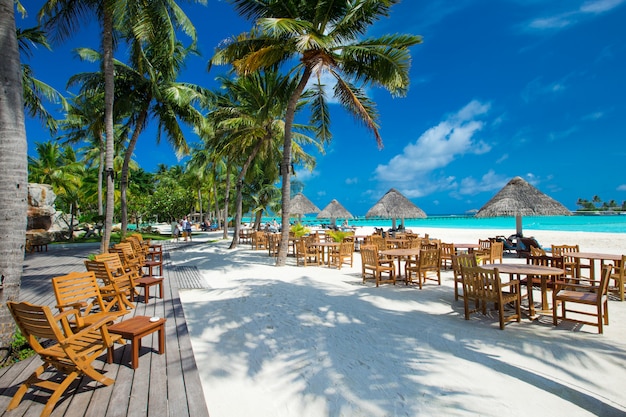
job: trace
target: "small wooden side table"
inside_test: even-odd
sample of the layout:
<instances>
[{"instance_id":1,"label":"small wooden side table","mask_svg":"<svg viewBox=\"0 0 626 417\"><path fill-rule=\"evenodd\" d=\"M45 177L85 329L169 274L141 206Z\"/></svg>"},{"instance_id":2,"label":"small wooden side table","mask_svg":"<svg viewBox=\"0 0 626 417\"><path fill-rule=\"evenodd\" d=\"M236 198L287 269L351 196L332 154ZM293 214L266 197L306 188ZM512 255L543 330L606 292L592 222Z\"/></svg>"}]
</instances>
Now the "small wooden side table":
<instances>
[{"instance_id":1,"label":"small wooden side table","mask_svg":"<svg viewBox=\"0 0 626 417\"><path fill-rule=\"evenodd\" d=\"M120 335L131 342L132 354L131 364L133 369L138 368L138 353L141 346L141 339L144 337L157 331L159 340L158 353L161 354L165 353L165 335L164 330L165 318L159 318L153 322L149 316L136 316L134 317L114 324L108 327L108 332Z\"/></svg>"},{"instance_id":2,"label":"small wooden side table","mask_svg":"<svg viewBox=\"0 0 626 417\"><path fill-rule=\"evenodd\" d=\"M164 295L163 286L163 282L164 278L162 277L145 276L136 280L136 285L143 288L144 292L144 303L148 304L150 296L150 287L155 285L159 285L159 298L163 299Z\"/></svg>"}]
</instances>

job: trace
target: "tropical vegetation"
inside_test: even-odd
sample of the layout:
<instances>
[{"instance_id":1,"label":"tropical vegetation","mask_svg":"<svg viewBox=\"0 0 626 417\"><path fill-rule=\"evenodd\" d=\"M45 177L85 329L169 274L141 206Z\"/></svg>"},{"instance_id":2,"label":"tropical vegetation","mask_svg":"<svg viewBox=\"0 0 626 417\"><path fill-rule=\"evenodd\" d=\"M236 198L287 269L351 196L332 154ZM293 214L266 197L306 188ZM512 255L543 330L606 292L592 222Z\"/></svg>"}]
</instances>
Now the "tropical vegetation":
<instances>
[{"instance_id":1,"label":"tropical vegetation","mask_svg":"<svg viewBox=\"0 0 626 417\"><path fill-rule=\"evenodd\" d=\"M291 179L296 167L314 168L312 150L322 153L331 138L329 96L333 96L371 131L378 144L382 145L375 103L364 93L367 86L382 87L394 95L404 95L409 83L410 47L422 41L415 35L387 35L376 38L365 37L368 27L388 13L397 0L326 1L322 0L230 0L237 12L251 21L251 30L220 45L208 65L228 65L232 72L219 78L220 88L214 91L181 80L181 71L189 56L196 54L196 29L175 0L134 1L47 0L38 12L39 27L17 29L15 11L25 12L20 2L0 0L0 30L3 48L0 52L0 76L10 87L0 93L0 163L3 181L0 187L0 206L11 215L2 216L2 230L13 230L6 239L0 239L0 266L4 281L3 299L18 299L26 220L27 181L50 184L57 196L56 207L66 213L70 240L78 223L103 223L102 252L110 245L114 223L121 223L121 237L130 223L168 222L186 215L226 224L233 217L235 230L241 224L244 213L251 213L258 228L263 215L282 213L282 224L290 224L289 202L294 193L301 191L302 184ZM35 77L27 62L39 45L47 49L79 33L81 24L96 20L100 28L99 45L85 45L75 51L81 59L99 64L99 71L75 74L67 82L71 92L66 98ZM148 123L156 124L156 141L167 140L185 162L171 167L162 165L153 173L144 171L132 158L138 140L154 140L145 134ZM37 118L50 130L51 139L38 142L31 157L27 159L24 114ZM10 341L12 323L5 307L0 307L0 342L6 347ZM283 243L276 264L284 266L289 228L283 228ZM322 77L328 75L337 82L330 91L322 84ZM191 145L184 132L190 128L199 139ZM49 106L63 110L63 117L55 120ZM237 247L239 233L235 232L230 248Z\"/></svg>"}]
</instances>

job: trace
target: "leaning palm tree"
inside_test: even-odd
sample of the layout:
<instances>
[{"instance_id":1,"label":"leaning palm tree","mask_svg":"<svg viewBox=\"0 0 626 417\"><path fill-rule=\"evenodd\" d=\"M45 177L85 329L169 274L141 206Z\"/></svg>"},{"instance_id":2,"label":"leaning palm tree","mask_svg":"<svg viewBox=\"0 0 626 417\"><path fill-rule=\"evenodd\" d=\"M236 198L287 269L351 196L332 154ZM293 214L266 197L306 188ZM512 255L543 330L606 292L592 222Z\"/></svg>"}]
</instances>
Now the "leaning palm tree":
<instances>
[{"instance_id":1,"label":"leaning palm tree","mask_svg":"<svg viewBox=\"0 0 626 417\"><path fill-rule=\"evenodd\" d=\"M410 54L408 48L421 42L421 38L413 35L387 35L374 39L360 39L375 21L387 15L392 6L400 0L344 0L338 1L316 0L231 0L239 14L256 21L255 27L251 32L242 34L228 43L224 43L211 60L212 64L232 64L240 74L249 74L264 69L297 62L291 72L300 80L289 101L285 117L285 131L281 166L282 178L282 223L287 226L289 218L292 130L297 103L308 83L313 81L315 94L312 104L312 122L318 126L318 136L323 142L330 139L328 111L322 75L327 74L335 79L334 94L345 107L373 133L379 145L383 146L379 133L375 105L355 83L370 84L385 88L395 95L405 95L409 82ZM289 231L287 227L283 227L280 250L277 259L277 266L285 265L287 254Z\"/></svg>"}]
</instances>

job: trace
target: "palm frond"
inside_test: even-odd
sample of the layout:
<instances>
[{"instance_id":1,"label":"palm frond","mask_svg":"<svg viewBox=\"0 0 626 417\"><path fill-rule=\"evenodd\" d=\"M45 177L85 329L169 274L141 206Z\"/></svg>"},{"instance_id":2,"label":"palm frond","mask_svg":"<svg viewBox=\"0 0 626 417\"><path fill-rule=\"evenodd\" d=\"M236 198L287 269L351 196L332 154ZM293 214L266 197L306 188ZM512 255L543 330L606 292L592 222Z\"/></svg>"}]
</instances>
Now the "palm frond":
<instances>
[{"instance_id":1,"label":"palm frond","mask_svg":"<svg viewBox=\"0 0 626 417\"><path fill-rule=\"evenodd\" d=\"M354 116L356 121L360 122L372 132L375 137L377 144L380 149L383 147L382 140L378 130L379 127L377 123L378 115L374 102L366 96L362 90L347 82L336 74L331 71L337 80L334 90L335 97L337 97L343 106Z\"/></svg>"}]
</instances>

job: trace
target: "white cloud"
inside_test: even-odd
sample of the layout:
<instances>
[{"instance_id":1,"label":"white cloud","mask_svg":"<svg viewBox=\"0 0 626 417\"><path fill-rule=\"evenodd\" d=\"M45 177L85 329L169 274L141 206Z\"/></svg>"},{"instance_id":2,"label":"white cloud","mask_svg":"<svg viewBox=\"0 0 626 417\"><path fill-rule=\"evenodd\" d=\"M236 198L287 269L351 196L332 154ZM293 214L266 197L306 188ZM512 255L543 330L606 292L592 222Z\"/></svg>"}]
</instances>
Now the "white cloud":
<instances>
[{"instance_id":1,"label":"white cloud","mask_svg":"<svg viewBox=\"0 0 626 417\"><path fill-rule=\"evenodd\" d=\"M619 186L617 188L618 191L626 191L626 184L623 184Z\"/></svg>"},{"instance_id":2,"label":"white cloud","mask_svg":"<svg viewBox=\"0 0 626 417\"><path fill-rule=\"evenodd\" d=\"M461 180L459 190L458 188L458 193L464 195L472 195L484 192L489 192L498 191L506 185L510 178L497 174L492 170L490 170L479 179L471 177L467 177Z\"/></svg>"},{"instance_id":3,"label":"white cloud","mask_svg":"<svg viewBox=\"0 0 626 417\"><path fill-rule=\"evenodd\" d=\"M311 171L307 169L299 169L301 170L296 169L295 173L295 177L301 182L305 182L319 176L319 172L315 170Z\"/></svg>"},{"instance_id":4,"label":"white cloud","mask_svg":"<svg viewBox=\"0 0 626 417\"><path fill-rule=\"evenodd\" d=\"M540 17L532 20L526 25L526 29L532 31L559 30L581 22L586 19L612 10L624 4L626 0L588 0L579 7L573 7L569 10L566 10L547 17ZM575 2L567 3L573 6Z\"/></svg>"},{"instance_id":5,"label":"white cloud","mask_svg":"<svg viewBox=\"0 0 626 417\"><path fill-rule=\"evenodd\" d=\"M346 184L348 185L357 184L359 182L357 177L352 177L354 178L347 178L345 181Z\"/></svg>"},{"instance_id":6,"label":"white cloud","mask_svg":"<svg viewBox=\"0 0 626 417\"><path fill-rule=\"evenodd\" d=\"M437 125L430 128L419 137L415 143L411 143L404 148L402 153L393 157L387 164L379 165L375 171L375 178L386 186L396 187L408 197L419 197L435 190L448 189L454 186L454 177L430 180L429 175L434 171L445 167L459 157L466 154L482 154L490 151L492 147L475 137L487 123L482 120L490 110L490 104L473 100L456 113L450 115Z\"/></svg>"}]
</instances>

